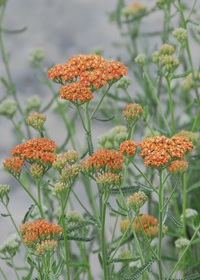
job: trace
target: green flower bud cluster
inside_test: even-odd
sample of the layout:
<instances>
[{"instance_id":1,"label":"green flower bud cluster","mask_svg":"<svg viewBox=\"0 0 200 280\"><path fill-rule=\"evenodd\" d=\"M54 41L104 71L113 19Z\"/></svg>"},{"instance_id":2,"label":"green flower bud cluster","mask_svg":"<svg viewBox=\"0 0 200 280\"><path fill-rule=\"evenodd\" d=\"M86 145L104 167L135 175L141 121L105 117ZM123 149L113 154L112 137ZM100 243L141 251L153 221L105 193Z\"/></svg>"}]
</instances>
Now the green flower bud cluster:
<instances>
[{"instance_id":1,"label":"green flower bud cluster","mask_svg":"<svg viewBox=\"0 0 200 280\"><path fill-rule=\"evenodd\" d=\"M123 258L121 259L128 258L132 258L132 253L129 251L123 251L119 256L118 258Z\"/></svg>"},{"instance_id":2,"label":"green flower bud cluster","mask_svg":"<svg viewBox=\"0 0 200 280\"><path fill-rule=\"evenodd\" d=\"M53 240L43 240L40 244L39 242L36 246L36 250L34 251L35 255L40 256L44 256L45 254L49 254L45 257L48 257L50 252L51 254L55 252L56 250L57 244L57 240L51 239Z\"/></svg>"},{"instance_id":3,"label":"green flower bud cluster","mask_svg":"<svg viewBox=\"0 0 200 280\"><path fill-rule=\"evenodd\" d=\"M14 233L10 235L3 244L3 245L0 246L0 253L5 255L6 257L7 255L8 253L11 257L15 256L16 253L19 249L21 239L20 238L18 234L16 233Z\"/></svg>"},{"instance_id":4,"label":"green flower bud cluster","mask_svg":"<svg viewBox=\"0 0 200 280\"><path fill-rule=\"evenodd\" d=\"M32 115L31 115L26 119L26 123L30 126L34 128L36 130L40 132L46 120L46 116L42 115L44 114L39 114L37 111L36 113L32 113Z\"/></svg>"},{"instance_id":5,"label":"green flower bud cluster","mask_svg":"<svg viewBox=\"0 0 200 280\"><path fill-rule=\"evenodd\" d=\"M64 154L56 154L56 158L53 163L53 165L52 165L54 169L58 170L60 173L61 171L67 163L68 158L64 155L66 154L62 155Z\"/></svg>"},{"instance_id":6,"label":"green flower bud cluster","mask_svg":"<svg viewBox=\"0 0 200 280\"><path fill-rule=\"evenodd\" d=\"M37 163L33 163L30 168L30 172L32 175L34 179L41 179L43 177L44 173L44 166L41 164Z\"/></svg>"},{"instance_id":7,"label":"green flower bud cluster","mask_svg":"<svg viewBox=\"0 0 200 280\"><path fill-rule=\"evenodd\" d=\"M36 95L35 95L31 97L26 101L25 106L25 110L28 112L32 110L37 111L38 111L41 106L42 101L40 97Z\"/></svg>"},{"instance_id":8,"label":"green flower bud cluster","mask_svg":"<svg viewBox=\"0 0 200 280\"><path fill-rule=\"evenodd\" d=\"M120 126L120 125L109 130L107 134L103 135L101 135L98 139L98 149L102 149L101 148L105 149L109 149L109 150L113 149L118 150L119 146L119 142L120 143L126 140L128 135L127 130L128 129L124 126Z\"/></svg>"},{"instance_id":9,"label":"green flower bud cluster","mask_svg":"<svg viewBox=\"0 0 200 280\"><path fill-rule=\"evenodd\" d=\"M143 191L139 191L135 193L133 193L135 194L128 197L127 206L131 209L137 214L139 214L140 210L140 209L146 202L148 198L144 192Z\"/></svg>"},{"instance_id":10,"label":"green flower bud cluster","mask_svg":"<svg viewBox=\"0 0 200 280\"><path fill-rule=\"evenodd\" d=\"M172 55L162 55L161 54L160 59L162 66L164 66L164 67L167 73L168 72L174 72L175 70L179 65L179 60L174 58Z\"/></svg>"},{"instance_id":11,"label":"green flower bud cluster","mask_svg":"<svg viewBox=\"0 0 200 280\"><path fill-rule=\"evenodd\" d=\"M160 49L161 54L166 55L172 55L175 51L174 47L173 46L168 44L165 44L161 46Z\"/></svg>"},{"instance_id":12,"label":"green flower bud cluster","mask_svg":"<svg viewBox=\"0 0 200 280\"><path fill-rule=\"evenodd\" d=\"M135 15L141 12L145 12L147 8L147 6L146 5L139 2L135 2L133 3L128 6L123 8L121 12L126 16L133 15Z\"/></svg>"},{"instance_id":13,"label":"green flower bud cluster","mask_svg":"<svg viewBox=\"0 0 200 280\"><path fill-rule=\"evenodd\" d=\"M110 190L110 187L120 186L122 181L122 174L117 174L110 172L105 172L104 174L98 175L100 176L96 178L96 182L102 186L102 188L104 188L108 190Z\"/></svg>"},{"instance_id":14,"label":"green flower bud cluster","mask_svg":"<svg viewBox=\"0 0 200 280\"><path fill-rule=\"evenodd\" d=\"M163 9L165 5L167 5L169 3L173 2L173 0L157 0L156 2L156 6L161 9Z\"/></svg>"},{"instance_id":15,"label":"green flower bud cluster","mask_svg":"<svg viewBox=\"0 0 200 280\"><path fill-rule=\"evenodd\" d=\"M78 163L77 165L73 165L70 167L66 166L62 169L60 174L59 175L59 180L66 183L72 184L75 180L79 173L80 167L80 166Z\"/></svg>"},{"instance_id":16,"label":"green flower bud cluster","mask_svg":"<svg viewBox=\"0 0 200 280\"><path fill-rule=\"evenodd\" d=\"M140 65L143 66L145 65L146 59L146 55L144 54L140 54L136 56L138 57L135 58L135 62Z\"/></svg>"},{"instance_id":17,"label":"green flower bud cluster","mask_svg":"<svg viewBox=\"0 0 200 280\"><path fill-rule=\"evenodd\" d=\"M10 192L10 185L0 185L0 199L4 199L2 198Z\"/></svg>"},{"instance_id":18,"label":"green flower bud cluster","mask_svg":"<svg viewBox=\"0 0 200 280\"><path fill-rule=\"evenodd\" d=\"M42 48L36 48L30 52L29 56L29 60L33 65L34 67L36 63L41 61L44 57L44 49Z\"/></svg>"},{"instance_id":19,"label":"green flower bud cluster","mask_svg":"<svg viewBox=\"0 0 200 280\"><path fill-rule=\"evenodd\" d=\"M158 66L159 64L160 59L160 55L159 51L154 51L156 52L152 53L152 59L154 63Z\"/></svg>"},{"instance_id":20,"label":"green flower bud cluster","mask_svg":"<svg viewBox=\"0 0 200 280\"><path fill-rule=\"evenodd\" d=\"M187 30L181 27L182 28L179 28L173 31L173 34L176 39L182 44L184 43L187 38Z\"/></svg>"},{"instance_id":21,"label":"green flower bud cluster","mask_svg":"<svg viewBox=\"0 0 200 280\"><path fill-rule=\"evenodd\" d=\"M64 153L65 157L67 157L68 163L71 165L75 164L78 160L78 153L76 151L72 150L68 150L68 151Z\"/></svg>"},{"instance_id":22,"label":"green flower bud cluster","mask_svg":"<svg viewBox=\"0 0 200 280\"><path fill-rule=\"evenodd\" d=\"M177 251L179 255L181 255L189 243L190 241L188 239L184 238L179 238L181 239L177 239L175 242L175 246Z\"/></svg>"},{"instance_id":23,"label":"green flower bud cluster","mask_svg":"<svg viewBox=\"0 0 200 280\"><path fill-rule=\"evenodd\" d=\"M70 212L70 213L66 215L67 225L67 227L72 227L83 221L83 216L78 214L76 211L74 211Z\"/></svg>"},{"instance_id":24,"label":"green flower bud cluster","mask_svg":"<svg viewBox=\"0 0 200 280\"><path fill-rule=\"evenodd\" d=\"M186 224L191 227L194 227L194 223L196 216L197 218L198 213L195 209L187 208L185 214ZM181 222L183 222L183 214L179 217L181 218Z\"/></svg>"},{"instance_id":25,"label":"green flower bud cluster","mask_svg":"<svg viewBox=\"0 0 200 280\"><path fill-rule=\"evenodd\" d=\"M30 215L32 219L36 221L36 220L40 220L41 218L41 214L39 209L37 205L36 205L31 213L31 215ZM44 214L46 214L48 211L48 207L47 209L46 205L42 205L42 209Z\"/></svg>"},{"instance_id":26,"label":"green flower bud cluster","mask_svg":"<svg viewBox=\"0 0 200 280\"><path fill-rule=\"evenodd\" d=\"M127 76L123 76L116 84L116 88L121 88L126 90L131 83L131 79Z\"/></svg>"},{"instance_id":27,"label":"green flower bud cluster","mask_svg":"<svg viewBox=\"0 0 200 280\"><path fill-rule=\"evenodd\" d=\"M180 136L187 137L193 144L194 145L197 143L200 137L200 135L197 133L195 133L190 131L184 130L182 130L178 132L173 136L178 136L178 137Z\"/></svg>"},{"instance_id":28,"label":"green flower bud cluster","mask_svg":"<svg viewBox=\"0 0 200 280\"><path fill-rule=\"evenodd\" d=\"M4 99L0 105L0 115L2 115L8 118L8 119L12 119L18 108L18 106L16 102L12 100L8 99Z\"/></svg>"},{"instance_id":29,"label":"green flower bud cluster","mask_svg":"<svg viewBox=\"0 0 200 280\"><path fill-rule=\"evenodd\" d=\"M54 185L55 186L51 188L52 192L52 195L57 197L58 195L62 195L66 193L69 189L69 185L63 182L59 181Z\"/></svg>"}]
</instances>

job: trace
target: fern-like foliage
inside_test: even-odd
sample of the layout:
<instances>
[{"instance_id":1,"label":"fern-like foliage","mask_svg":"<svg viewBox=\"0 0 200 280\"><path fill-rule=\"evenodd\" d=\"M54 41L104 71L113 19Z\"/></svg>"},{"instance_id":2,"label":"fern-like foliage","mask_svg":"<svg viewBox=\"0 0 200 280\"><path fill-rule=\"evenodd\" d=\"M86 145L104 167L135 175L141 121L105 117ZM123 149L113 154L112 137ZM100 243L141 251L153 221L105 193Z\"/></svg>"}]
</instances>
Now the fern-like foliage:
<instances>
[{"instance_id":1,"label":"fern-like foliage","mask_svg":"<svg viewBox=\"0 0 200 280\"><path fill-rule=\"evenodd\" d=\"M141 189L139 190L146 190L152 192L155 190L150 186L147 186L142 183L141 183L138 181L134 181L134 182L136 185L137 186Z\"/></svg>"},{"instance_id":2,"label":"fern-like foliage","mask_svg":"<svg viewBox=\"0 0 200 280\"><path fill-rule=\"evenodd\" d=\"M119 208L120 208L124 211L128 212L130 210L128 210L123 207L122 206L118 200L117 198L116 201L117 205L118 203Z\"/></svg>"},{"instance_id":3,"label":"fern-like foliage","mask_svg":"<svg viewBox=\"0 0 200 280\"><path fill-rule=\"evenodd\" d=\"M122 216L126 217L128 215L123 213L122 213L118 211L111 207L110 203L108 201L106 204L110 211L111 211Z\"/></svg>"},{"instance_id":4,"label":"fern-like foliage","mask_svg":"<svg viewBox=\"0 0 200 280\"><path fill-rule=\"evenodd\" d=\"M168 213L168 217L173 221L175 225L181 228L184 226L176 220L169 211Z\"/></svg>"},{"instance_id":5,"label":"fern-like foliage","mask_svg":"<svg viewBox=\"0 0 200 280\"><path fill-rule=\"evenodd\" d=\"M84 228L85 226L92 225L97 226L99 225L95 222L91 220L86 220L82 222L77 224L77 225L67 228L66 232L69 233L74 231L78 229Z\"/></svg>"},{"instance_id":6,"label":"fern-like foliage","mask_svg":"<svg viewBox=\"0 0 200 280\"><path fill-rule=\"evenodd\" d=\"M133 280L138 279L138 276L139 278L141 274L142 275L152 264L156 259L157 258L153 257L152 258L137 270L132 274L129 277L125 276L125 279L129 280Z\"/></svg>"},{"instance_id":7,"label":"fern-like foliage","mask_svg":"<svg viewBox=\"0 0 200 280\"><path fill-rule=\"evenodd\" d=\"M98 121L105 122L110 121L116 117L114 116L111 117L107 119L102 119L95 117L92 118Z\"/></svg>"},{"instance_id":8,"label":"fern-like foliage","mask_svg":"<svg viewBox=\"0 0 200 280\"><path fill-rule=\"evenodd\" d=\"M29 209L26 213L23 220L22 219L22 223L24 223L28 221L30 217L30 216L34 209L36 205L31 205L29 208Z\"/></svg>"},{"instance_id":9,"label":"fern-like foliage","mask_svg":"<svg viewBox=\"0 0 200 280\"><path fill-rule=\"evenodd\" d=\"M121 188L122 193L125 194L130 194L130 193L132 194L138 191L139 190L139 186L128 186ZM110 194L120 194L120 193L119 189L112 189L110 192Z\"/></svg>"},{"instance_id":10,"label":"fern-like foliage","mask_svg":"<svg viewBox=\"0 0 200 280\"><path fill-rule=\"evenodd\" d=\"M138 256L139 257L127 258L118 258L112 259L113 260L109 262L111 263L124 262L130 262L139 260L142 259Z\"/></svg>"},{"instance_id":11,"label":"fern-like foliage","mask_svg":"<svg viewBox=\"0 0 200 280\"><path fill-rule=\"evenodd\" d=\"M72 235L67 235L67 239L69 240L80 241L89 242L93 240L94 238L94 236L88 237L83 237ZM64 240L64 236L62 235L61 235L58 240L58 241L63 240Z\"/></svg>"},{"instance_id":12,"label":"fern-like foliage","mask_svg":"<svg viewBox=\"0 0 200 280\"><path fill-rule=\"evenodd\" d=\"M125 244L131 241L134 237L132 233L131 233L129 237L123 240L123 241L120 246L120 247ZM111 253L115 250L117 246L115 246L111 248L110 253Z\"/></svg>"},{"instance_id":13,"label":"fern-like foliage","mask_svg":"<svg viewBox=\"0 0 200 280\"><path fill-rule=\"evenodd\" d=\"M198 273L196 274L192 274L194 275L187 276L183 278L177 279L173 278L175 279L170 278L169 280L195 280L200 279L200 274Z\"/></svg>"},{"instance_id":14,"label":"fern-like foliage","mask_svg":"<svg viewBox=\"0 0 200 280\"><path fill-rule=\"evenodd\" d=\"M87 141L89 153L89 154L91 157L94 151L93 144L91 140L91 133L89 132L90 133L86 133L87 137Z\"/></svg>"},{"instance_id":15,"label":"fern-like foliage","mask_svg":"<svg viewBox=\"0 0 200 280\"><path fill-rule=\"evenodd\" d=\"M86 149L80 157L80 159L84 159L87 154L88 154L89 150L87 147Z\"/></svg>"}]
</instances>

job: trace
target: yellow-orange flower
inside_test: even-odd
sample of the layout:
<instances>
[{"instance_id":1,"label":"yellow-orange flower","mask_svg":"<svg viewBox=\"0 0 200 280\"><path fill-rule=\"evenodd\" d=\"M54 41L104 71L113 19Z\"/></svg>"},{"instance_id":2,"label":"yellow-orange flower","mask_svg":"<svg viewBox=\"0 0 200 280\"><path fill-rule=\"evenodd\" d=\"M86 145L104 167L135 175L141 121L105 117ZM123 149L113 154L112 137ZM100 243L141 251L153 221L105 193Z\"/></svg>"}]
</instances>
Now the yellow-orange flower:
<instances>
[{"instance_id":1,"label":"yellow-orange flower","mask_svg":"<svg viewBox=\"0 0 200 280\"><path fill-rule=\"evenodd\" d=\"M149 238L152 238L156 237L159 231L158 222L158 220L152 216L150 215L144 214L141 216L139 216L139 218L141 222L143 228L145 232ZM139 221L137 217L136 216L133 222L133 225L136 232L141 233L141 229Z\"/></svg>"},{"instance_id":2,"label":"yellow-orange flower","mask_svg":"<svg viewBox=\"0 0 200 280\"><path fill-rule=\"evenodd\" d=\"M119 147L119 151L121 151L125 157L127 157L135 155L137 148L137 143L135 141L131 140L127 140L123 142L122 142Z\"/></svg>"},{"instance_id":3,"label":"yellow-orange flower","mask_svg":"<svg viewBox=\"0 0 200 280\"><path fill-rule=\"evenodd\" d=\"M38 160L42 160L42 162L48 162L52 163L55 159L55 155L53 153L56 149L57 147L55 143L55 141L40 137L41 138L35 138L28 140L24 143L18 145L10 151L14 156L19 156L24 159L31 163L38 159Z\"/></svg>"},{"instance_id":4,"label":"yellow-orange flower","mask_svg":"<svg viewBox=\"0 0 200 280\"><path fill-rule=\"evenodd\" d=\"M146 166L150 165L159 167L159 166L169 162L169 160L177 160L175 159L184 157L186 152L191 152L193 148L195 148L188 138L184 137L176 137L168 138L164 136L156 136L145 139L137 145L140 146L142 150L139 156L143 156L145 159L145 164Z\"/></svg>"},{"instance_id":5,"label":"yellow-orange flower","mask_svg":"<svg viewBox=\"0 0 200 280\"><path fill-rule=\"evenodd\" d=\"M23 163L24 165L24 160L19 157L20 156L14 156L16 157L12 157L5 159L5 162L3 162L4 168L10 173L12 173L12 170L18 173L19 172L21 171L22 167Z\"/></svg>"},{"instance_id":6,"label":"yellow-orange flower","mask_svg":"<svg viewBox=\"0 0 200 280\"><path fill-rule=\"evenodd\" d=\"M37 243L41 243L44 240L54 240L58 239L61 234L62 229L63 228L58 225L54 223L49 223L45 220L36 220L38 221L33 221L24 223L21 225L20 226L20 231L24 241L26 243L29 245L33 245L34 247Z\"/></svg>"},{"instance_id":7,"label":"yellow-orange flower","mask_svg":"<svg viewBox=\"0 0 200 280\"><path fill-rule=\"evenodd\" d=\"M73 82L75 83L70 83L65 85L60 88L60 93L59 97L61 97L61 99L65 99L75 101L78 99L79 99L83 102L87 101L85 100L90 100L94 98L94 97L91 91L90 87L87 86L86 83L80 82Z\"/></svg>"},{"instance_id":8,"label":"yellow-orange flower","mask_svg":"<svg viewBox=\"0 0 200 280\"><path fill-rule=\"evenodd\" d=\"M170 165L170 166L167 167L168 170L175 174L181 174L185 172L188 168L189 164L188 166L188 162L179 160L174 160L176 161L172 161Z\"/></svg>"}]
</instances>

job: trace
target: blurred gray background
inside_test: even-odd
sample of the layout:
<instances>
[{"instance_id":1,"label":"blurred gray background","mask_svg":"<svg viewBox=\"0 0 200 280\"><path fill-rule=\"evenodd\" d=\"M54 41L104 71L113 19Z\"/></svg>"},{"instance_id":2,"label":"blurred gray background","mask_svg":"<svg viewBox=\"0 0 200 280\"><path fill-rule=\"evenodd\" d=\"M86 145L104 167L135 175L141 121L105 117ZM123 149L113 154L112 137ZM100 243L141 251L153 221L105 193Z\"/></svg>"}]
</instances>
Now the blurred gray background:
<instances>
[{"instance_id":1,"label":"blurred gray background","mask_svg":"<svg viewBox=\"0 0 200 280\"><path fill-rule=\"evenodd\" d=\"M37 0L33 1L27 0L9 0L8 2L3 21L3 28L11 30L27 27L26 31L22 33L14 35L5 34L4 38L7 51L10 53L9 65L11 70L11 74L16 86L17 95L22 107L29 97L36 94L40 96L43 100L42 107L46 105L52 96L47 87L36 81L33 75L36 70L30 67L30 63L28 57L30 51L37 47L43 47L45 50L45 57L43 63L48 69L53 63L58 64L63 63L72 56L78 54L91 54L94 47L101 46L104 50L103 58L115 58L120 55L123 63L129 60L129 56L124 48L116 48L111 44L114 42L123 42L124 38L120 36L120 32L115 23L109 23L107 12L116 8L117 0ZM6 173L0 164L0 184L5 184L9 183L11 186L10 200L9 208L18 227L21 223L21 220L31 204L30 200L19 185L16 180L12 179L12 176ZM12 131L13 127L12 123L4 117L0 115L0 163L6 158L11 156L10 151L17 143ZM52 114L48 111L45 113L47 116L46 126L51 137L56 143L59 146L63 141L64 126L58 115ZM163 11L159 11L143 19L142 29L146 31L162 29ZM4 218L0 216L0 246L4 241L9 233L13 232L14 228L9 218ZM101 134L106 133L110 126L106 124L99 123L98 130L94 128L93 133L94 145L97 146L97 137ZM0 264L9 280L17 279L11 269L6 266L4 261L0 260ZM4 63L0 54L0 77L7 78ZM155 5L156 0L140 1L147 4L149 9ZM0 100L5 94L5 88L0 83ZM195 45L193 51L193 56L199 52L197 45ZM0 213L6 213L4 207L0 203ZM137 87L133 83L131 95ZM84 196L84 190L80 190L79 195ZM134 1L126 0L127 5ZM58 90L58 86L52 83L55 89ZM79 133L83 133L82 128Z\"/></svg>"}]
</instances>

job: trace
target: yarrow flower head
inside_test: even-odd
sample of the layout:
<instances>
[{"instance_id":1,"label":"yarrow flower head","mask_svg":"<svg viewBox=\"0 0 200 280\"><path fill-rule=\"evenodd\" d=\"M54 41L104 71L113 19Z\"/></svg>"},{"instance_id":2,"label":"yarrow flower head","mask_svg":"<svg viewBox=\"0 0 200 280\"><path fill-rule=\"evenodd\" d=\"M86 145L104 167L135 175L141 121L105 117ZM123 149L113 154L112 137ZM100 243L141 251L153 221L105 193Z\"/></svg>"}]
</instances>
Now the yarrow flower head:
<instances>
[{"instance_id":1,"label":"yarrow flower head","mask_svg":"<svg viewBox=\"0 0 200 280\"><path fill-rule=\"evenodd\" d=\"M31 248L35 250L37 244L41 244L43 240L56 240L59 238L62 233L62 227L54 223L49 223L45 220L36 220L38 221L34 221L23 223L20 227L20 232L23 238L23 241Z\"/></svg>"},{"instance_id":2,"label":"yarrow flower head","mask_svg":"<svg viewBox=\"0 0 200 280\"><path fill-rule=\"evenodd\" d=\"M185 248L186 248L190 241L188 239L184 238L180 238L175 241L175 246L178 253L180 255L182 254Z\"/></svg>"},{"instance_id":3,"label":"yarrow flower head","mask_svg":"<svg viewBox=\"0 0 200 280\"><path fill-rule=\"evenodd\" d=\"M181 27L173 31L173 34L176 39L182 44L186 41L187 37L187 30L184 28Z\"/></svg>"},{"instance_id":4,"label":"yarrow flower head","mask_svg":"<svg viewBox=\"0 0 200 280\"><path fill-rule=\"evenodd\" d=\"M197 143L200 137L200 135L198 133L190 132L192 131L181 130L181 131L175 134L174 136L182 136L188 138L193 144L194 145Z\"/></svg>"},{"instance_id":5,"label":"yarrow flower head","mask_svg":"<svg viewBox=\"0 0 200 280\"><path fill-rule=\"evenodd\" d=\"M43 165L36 162L37 163L33 163L30 168L30 172L34 179L41 179L43 177L44 173L44 167Z\"/></svg>"},{"instance_id":6,"label":"yarrow flower head","mask_svg":"<svg viewBox=\"0 0 200 280\"><path fill-rule=\"evenodd\" d=\"M35 95L31 97L26 101L25 106L25 110L28 112L32 111L30 110L38 111L40 108L42 103L42 99L39 96Z\"/></svg>"},{"instance_id":7,"label":"yarrow flower head","mask_svg":"<svg viewBox=\"0 0 200 280\"><path fill-rule=\"evenodd\" d=\"M53 168L59 171L60 173L61 171L67 163L68 159L65 154L56 154L56 156L52 166L53 166Z\"/></svg>"},{"instance_id":8,"label":"yarrow flower head","mask_svg":"<svg viewBox=\"0 0 200 280\"><path fill-rule=\"evenodd\" d=\"M59 175L59 180L66 183L72 184L74 182L78 175L80 170L80 166L78 163L77 165L73 165L69 167L67 166L66 166L62 169L60 174Z\"/></svg>"},{"instance_id":9,"label":"yarrow flower head","mask_svg":"<svg viewBox=\"0 0 200 280\"><path fill-rule=\"evenodd\" d=\"M76 211L72 211L66 215L66 217L67 223L66 221L67 228L73 227L74 226L83 221L83 216L78 214Z\"/></svg>"},{"instance_id":10,"label":"yarrow flower head","mask_svg":"<svg viewBox=\"0 0 200 280\"><path fill-rule=\"evenodd\" d=\"M101 148L106 149L112 150L113 149L118 150L119 146L119 143L124 141L126 140L128 135L127 131L127 127L118 125L120 126L118 126L114 127L108 131L109 132L104 135L100 135L102 136L98 137L98 148L101 149Z\"/></svg>"},{"instance_id":11,"label":"yarrow flower head","mask_svg":"<svg viewBox=\"0 0 200 280\"><path fill-rule=\"evenodd\" d=\"M113 187L118 186L120 186L122 181L122 174L117 174L110 172L105 172L105 173L96 178L97 183L101 185L104 188L108 190L110 190L111 186Z\"/></svg>"},{"instance_id":12,"label":"yarrow flower head","mask_svg":"<svg viewBox=\"0 0 200 280\"><path fill-rule=\"evenodd\" d=\"M159 51L154 51L156 52L152 53L152 59L154 63L158 66L159 64L160 59L160 55Z\"/></svg>"},{"instance_id":13,"label":"yarrow flower head","mask_svg":"<svg viewBox=\"0 0 200 280\"><path fill-rule=\"evenodd\" d=\"M125 157L132 158L135 156L137 148L137 143L135 141L131 140L127 140L123 142L122 142L119 147L119 151L121 151Z\"/></svg>"},{"instance_id":14,"label":"yarrow flower head","mask_svg":"<svg viewBox=\"0 0 200 280\"><path fill-rule=\"evenodd\" d=\"M2 198L6 195L7 196L10 191L10 185L0 185L0 199L4 199Z\"/></svg>"},{"instance_id":15,"label":"yarrow flower head","mask_svg":"<svg viewBox=\"0 0 200 280\"><path fill-rule=\"evenodd\" d=\"M78 160L78 153L76 151L72 150L69 150L63 154L68 158L68 163L71 165L75 164Z\"/></svg>"},{"instance_id":16,"label":"yarrow flower head","mask_svg":"<svg viewBox=\"0 0 200 280\"><path fill-rule=\"evenodd\" d=\"M37 63L41 61L44 57L44 49L42 48L38 48L40 47L36 48L30 52L29 56L29 60L32 64L34 67L36 63L37 66Z\"/></svg>"},{"instance_id":17,"label":"yarrow flower head","mask_svg":"<svg viewBox=\"0 0 200 280\"><path fill-rule=\"evenodd\" d=\"M195 148L188 138L180 136L181 137L176 137L168 138L164 136L155 136L146 139L139 143L138 145L142 150L139 156L141 156L145 158L145 165L148 166L148 165L153 166L159 168L161 165L161 167L165 164L170 160L177 160L175 159L184 157L187 152L190 152Z\"/></svg>"},{"instance_id":18,"label":"yarrow flower head","mask_svg":"<svg viewBox=\"0 0 200 280\"><path fill-rule=\"evenodd\" d=\"M131 83L131 79L127 76L123 76L116 84L116 88L118 88L127 89L128 87Z\"/></svg>"},{"instance_id":19,"label":"yarrow flower head","mask_svg":"<svg viewBox=\"0 0 200 280\"><path fill-rule=\"evenodd\" d=\"M32 115L31 115L26 119L26 123L32 127L36 130L40 132L46 120L46 116L42 115L44 114L39 114L37 111L36 113L32 113Z\"/></svg>"},{"instance_id":20,"label":"yarrow flower head","mask_svg":"<svg viewBox=\"0 0 200 280\"><path fill-rule=\"evenodd\" d=\"M170 165L170 166L167 167L168 170L173 174L179 176L187 171L189 164L188 166L188 162L179 160L174 160L176 161L172 161Z\"/></svg>"},{"instance_id":21,"label":"yarrow flower head","mask_svg":"<svg viewBox=\"0 0 200 280\"><path fill-rule=\"evenodd\" d=\"M172 55L167 55L167 54L165 55L161 55L159 59L160 59L162 65L165 69L166 72L170 72L170 73L175 71L175 70L179 65L179 60L174 58Z\"/></svg>"},{"instance_id":22,"label":"yarrow flower head","mask_svg":"<svg viewBox=\"0 0 200 280\"><path fill-rule=\"evenodd\" d=\"M146 11L147 7L146 5L139 2L136 2L129 4L129 6L123 8L121 12L126 16L133 15L135 15L139 13L144 12Z\"/></svg>"},{"instance_id":23,"label":"yarrow flower head","mask_svg":"<svg viewBox=\"0 0 200 280\"><path fill-rule=\"evenodd\" d=\"M95 173L95 171L99 172L101 173L110 171L114 173L120 173L122 169L124 158L122 153L117 151L113 150L100 149L93 153L90 157L83 160L81 164L81 165L82 172L87 172L85 173L91 172Z\"/></svg>"},{"instance_id":24,"label":"yarrow flower head","mask_svg":"<svg viewBox=\"0 0 200 280\"><path fill-rule=\"evenodd\" d=\"M135 58L135 62L140 65L143 66L145 65L146 59L146 55L144 54L140 54L136 56L138 57Z\"/></svg>"},{"instance_id":25,"label":"yarrow flower head","mask_svg":"<svg viewBox=\"0 0 200 280\"><path fill-rule=\"evenodd\" d=\"M41 138L35 138L28 140L24 143L18 145L10 151L14 156L19 156L23 159L32 164L32 163L36 162L45 165L49 168L52 164L55 159L55 155L53 153L56 149L57 147L55 143L55 141L47 139L48 138L39 137Z\"/></svg>"},{"instance_id":26,"label":"yarrow flower head","mask_svg":"<svg viewBox=\"0 0 200 280\"><path fill-rule=\"evenodd\" d=\"M125 219L121 221L120 224L120 231L124 234L127 229L130 225L130 220L129 219Z\"/></svg>"},{"instance_id":27,"label":"yarrow flower head","mask_svg":"<svg viewBox=\"0 0 200 280\"><path fill-rule=\"evenodd\" d=\"M158 220L152 216L150 215L144 214L141 216L139 216L139 218L141 222L143 228L147 236L151 239L155 238L158 234L159 230L158 224ZM139 221L137 217L136 216L133 222L133 225L136 232L137 233L142 235L142 232Z\"/></svg>"},{"instance_id":28,"label":"yarrow flower head","mask_svg":"<svg viewBox=\"0 0 200 280\"><path fill-rule=\"evenodd\" d=\"M8 119L12 119L14 115L17 111L18 107L17 103L14 101L9 99L5 99L5 101L4 99L0 105L0 115L2 115L8 118Z\"/></svg>"},{"instance_id":29,"label":"yarrow flower head","mask_svg":"<svg viewBox=\"0 0 200 280\"><path fill-rule=\"evenodd\" d=\"M128 68L124 66L121 62L115 61L107 61L103 58L96 54L86 55L81 54L76 56L71 57L65 64L56 65L48 71L48 77L54 81L59 83L63 82L67 83L60 88L60 95L61 99L66 99L71 101L75 104L79 105L79 100L83 103L90 100L94 98L93 93L95 90L108 83L111 84L116 82L123 76L127 74Z\"/></svg>"},{"instance_id":30,"label":"yarrow flower head","mask_svg":"<svg viewBox=\"0 0 200 280\"><path fill-rule=\"evenodd\" d=\"M132 253L129 251L124 251L117 257L119 258L123 258L121 259L126 258L124 259L132 258Z\"/></svg>"},{"instance_id":31,"label":"yarrow flower head","mask_svg":"<svg viewBox=\"0 0 200 280\"><path fill-rule=\"evenodd\" d=\"M46 254L50 253L54 253L56 250L57 244L57 240L51 239L53 240L45 240L40 243L36 245L36 247L35 252L34 250L35 255L40 256L44 256Z\"/></svg>"},{"instance_id":32,"label":"yarrow flower head","mask_svg":"<svg viewBox=\"0 0 200 280\"><path fill-rule=\"evenodd\" d=\"M194 227L194 223L195 219L198 215L198 213L195 209L187 208L185 212L185 214L186 224L191 227ZM181 218L181 222L183 222L183 214L179 217Z\"/></svg>"},{"instance_id":33,"label":"yarrow flower head","mask_svg":"<svg viewBox=\"0 0 200 280\"><path fill-rule=\"evenodd\" d=\"M24 164L24 160L22 159L18 156L15 156L5 159L5 162L3 162L4 168L7 172L13 175L14 177L19 178L19 177L21 173L22 167Z\"/></svg>"},{"instance_id":34,"label":"yarrow flower head","mask_svg":"<svg viewBox=\"0 0 200 280\"><path fill-rule=\"evenodd\" d=\"M61 181L59 181L54 185L55 186L51 188L52 192L52 195L57 197L57 196L65 194L69 189L69 185L68 184Z\"/></svg>"},{"instance_id":35,"label":"yarrow flower head","mask_svg":"<svg viewBox=\"0 0 200 280\"><path fill-rule=\"evenodd\" d=\"M143 113L143 109L140 105L131 103L125 106L126 110L123 110L123 114L125 118L129 125L133 125L135 123L141 118Z\"/></svg>"},{"instance_id":36,"label":"yarrow flower head","mask_svg":"<svg viewBox=\"0 0 200 280\"><path fill-rule=\"evenodd\" d=\"M166 55L172 55L175 51L174 47L168 44L165 44L161 46L160 49L161 54Z\"/></svg>"},{"instance_id":37,"label":"yarrow flower head","mask_svg":"<svg viewBox=\"0 0 200 280\"><path fill-rule=\"evenodd\" d=\"M140 209L146 202L148 198L147 197L143 191L139 191L135 193L135 194L128 197L127 206L131 209L137 214L139 214L140 210Z\"/></svg>"},{"instance_id":38,"label":"yarrow flower head","mask_svg":"<svg viewBox=\"0 0 200 280\"><path fill-rule=\"evenodd\" d=\"M7 254L8 254L12 257L14 257L16 253L19 249L19 247L20 243L15 240L13 240L9 238L7 238L5 242L0 247L0 253L5 255L7 258Z\"/></svg>"}]
</instances>

